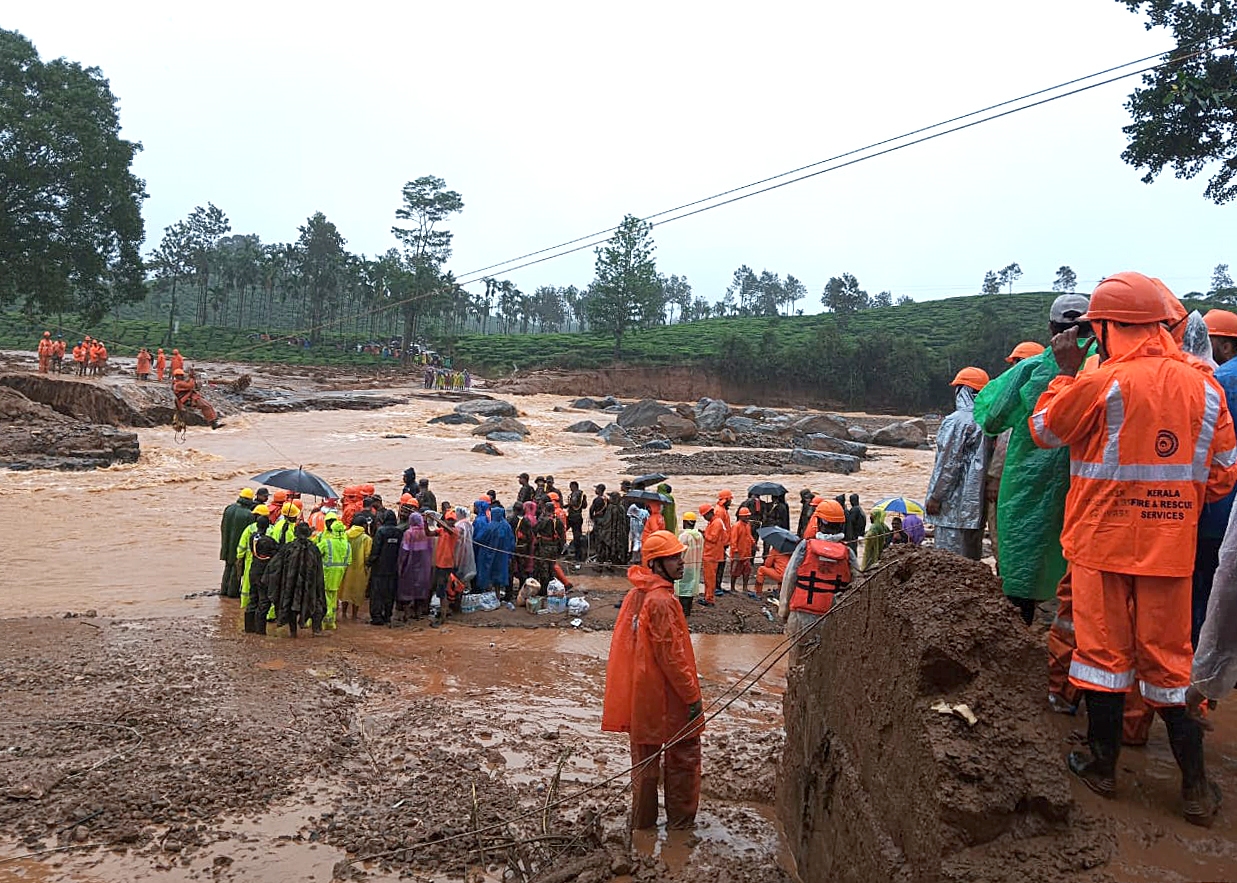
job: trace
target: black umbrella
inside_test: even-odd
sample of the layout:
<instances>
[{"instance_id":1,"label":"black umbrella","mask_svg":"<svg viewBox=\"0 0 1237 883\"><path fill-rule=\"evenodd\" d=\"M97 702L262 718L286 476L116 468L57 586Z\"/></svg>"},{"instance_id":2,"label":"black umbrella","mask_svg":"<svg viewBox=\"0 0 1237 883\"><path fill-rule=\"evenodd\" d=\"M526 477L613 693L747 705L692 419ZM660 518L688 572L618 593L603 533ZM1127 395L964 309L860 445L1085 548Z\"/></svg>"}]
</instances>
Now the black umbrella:
<instances>
[{"instance_id":1,"label":"black umbrella","mask_svg":"<svg viewBox=\"0 0 1237 883\"><path fill-rule=\"evenodd\" d=\"M748 497L771 496L779 496L788 494L786 488L781 484L774 482L759 482L748 489Z\"/></svg>"},{"instance_id":2,"label":"black umbrella","mask_svg":"<svg viewBox=\"0 0 1237 883\"><path fill-rule=\"evenodd\" d=\"M325 480L299 467L295 469L277 469L268 471L253 477L251 481L303 494L324 498L337 498L338 495Z\"/></svg>"},{"instance_id":3,"label":"black umbrella","mask_svg":"<svg viewBox=\"0 0 1237 883\"><path fill-rule=\"evenodd\" d=\"M758 534L762 541L783 553L792 553L801 541L799 536L788 530L779 526L772 526L759 529Z\"/></svg>"},{"instance_id":4,"label":"black umbrella","mask_svg":"<svg viewBox=\"0 0 1237 883\"><path fill-rule=\"evenodd\" d=\"M624 495L624 499L636 501L655 501L665 504L671 502L670 498L657 492L642 489L629 491Z\"/></svg>"},{"instance_id":5,"label":"black umbrella","mask_svg":"<svg viewBox=\"0 0 1237 883\"><path fill-rule=\"evenodd\" d=\"M646 488L650 485L665 481L667 476L660 473L653 473L651 474L643 475L633 479L631 483L633 487L640 489Z\"/></svg>"}]
</instances>

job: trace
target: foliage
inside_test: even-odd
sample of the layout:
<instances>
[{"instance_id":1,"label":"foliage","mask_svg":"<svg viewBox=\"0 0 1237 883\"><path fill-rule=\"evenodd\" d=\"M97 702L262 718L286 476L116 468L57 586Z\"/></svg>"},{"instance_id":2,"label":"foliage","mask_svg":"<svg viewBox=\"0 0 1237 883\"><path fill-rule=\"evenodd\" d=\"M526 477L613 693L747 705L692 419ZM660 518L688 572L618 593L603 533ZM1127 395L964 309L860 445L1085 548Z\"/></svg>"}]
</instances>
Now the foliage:
<instances>
[{"instance_id":1,"label":"foliage","mask_svg":"<svg viewBox=\"0 0 1237 883\"><path fill-rule=\"evenodd\" d=\"M826 285L821 300L827 310L838 315L840 324L844 327L848 320L848 315L867 309L870 305L869 296L865 290L861 289L856 277L849 273L844 273L839 277L832 277Z\"/></svg>"},{"instance_id":2,"label":"foliage","mask_svg":"<svg viewBox=\"0 0 1237 883\"><path fill-rule=\"evenodd\" d=\"M20 300L31 310L81 312L97 318L115 305L141 298L145 290L139 248L145 236L140 204L146 196L143 182L129 171L140 144L121 139L117 102L100 70L60 59L43 63L32 43L17 32L0 29L0 304Z\"/></svg>"},{"instance_id":3,"label":"foliage","mask_svg":"<svg viewBox=\"0 0 1237 883\"><path fill-rule=\"evenodd\" d=\"M438 226L452 215L464 210L463 200L458 192L447 190L445 180L434 176L424 176L406 184L402 190L403 204L396 212L397 220L408 222L409 227L393 226L392 233L404 246L404 273L400 280L399 300L404 317L403 344L407 352L416 337L421 316L458 298L460 293L452 275L443 269L451 254L452 233Z\"/></svg>"},{"instance_id":4,"label":"foliage","mask_svg":"<svg viewBox=\"0 0 1237 883\"><path fill-rule=\"evenodd\" d=\"M1057 274L1052 287L1054 291L1058 292L1071 293L1075 291L1077 286L1077 275L1068 265L1064 265L1058 268Z\"/></svg>"},{"instance_id":5,"label":"foliage","mask_svg":"<svg viewBox=\"0 0 1237 883\"><path fill-rule=\"evenodd\" d=\"M1236 11L1231 0L1118 0L1133 11L1148 13L1147 30L1159 27L1171 29L1178 46L1169 56L1173 63L1144 74L1141 88L1136 89L1125 103L1133 121L1123 129L1129 140L1121 159L1136 168L1147 170L1142 180L1149 184L1166 168L1172 167L1177 178L1191 179L1210 168L1213 172L1205 190L1206 197L1221 205L1237 197L1237 51L1234 46Z\"/></svg>"},{"instance_id":6,"label":"foliage","mask_svg":"<svg viewBox=\"0 0 1237 883\"><path fill-rule=\"evenodd\" d=\"M990 270L985 273L980 292L983 295L994 295L1000 293L1001 281L995 271Z\"/></svg>"},{"instance_id":7,"label":"foliage","mask_svg":"<svg viewBox=\"0 0 1237 883\"><path fill-rule=\"evenodd\" d=\"M1222 303L1230 305L1237 301L1237 289L1229 272L1229 265L1221 263L1215 267L1212 276L1212 283L1209 297Z\"/></svg>"},{"instance_id":8,"label":"foliage","mask_svg":"<svg viewBox=\"0 0 1237 883\"><path fill-rule=\"evenodd\" d=\"M1023 272L1018 263L1015 262L1008 265L999 272L998 277L1000 285L1008 289L1007 293L1012 294L1012 289L1013 283L1023 276Z\"/></svg>"},{"instance_id":9,"label":"foliage","mask_svg":"<svg viewBox=\"0 0 1237 883\"><path fill-rule=\"evenodd\" d=\"M651 324L663 314L662 287L653 256L652 225L632 215L626 215L608 243L596 249L595 277L587 296L586 313L590 326L613 337L615 358L620 358L623 337L633 328Z\"/></svg>"}]
</instances>

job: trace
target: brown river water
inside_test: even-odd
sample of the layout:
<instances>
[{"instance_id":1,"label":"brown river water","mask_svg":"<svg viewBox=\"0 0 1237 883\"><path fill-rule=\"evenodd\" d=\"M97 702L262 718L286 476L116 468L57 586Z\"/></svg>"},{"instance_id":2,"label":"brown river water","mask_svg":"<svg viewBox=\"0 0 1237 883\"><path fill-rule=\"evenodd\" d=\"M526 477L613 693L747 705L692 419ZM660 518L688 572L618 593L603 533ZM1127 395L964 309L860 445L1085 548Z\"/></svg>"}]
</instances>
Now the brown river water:
<instances>
[{"instance_id":1,"label":"brown river water","mask_svg":"<svg viewBox=\"0 0 1237 883\"><path fill-rule=\"evenodd\" d=\"M517 473L553 474L563 490L573 478L588 492L599 481L616 488L625 471L616 449L561 430L589 414L552 410L566 401L557 395L512 397L532 433L524 443L503 443L504 458L471 453L470 426L428 426L427 419L451 411L454 403L421 400L381 410L230 415L219 431L193 428L179 445L168 428L138 430L143 451L139 463L83 473L40 471L0 473L0 500L34 542L22 546L12 566L6 617L45 617L94 611L104 628L158 632L185 618L218 622L220 640L235 641L236 603L207 595L219 586L219 514L251 476L268 468L299 465L324 477L337 488L370 481L388 502L399 497L402 470L413 464L442 501L466 505L492 487L508 505L515 498ZM477 749L500 752L506 780L525 784L549 778L542 764L518 746L529 730L552 727L583 744L598 743L601 693L610 632L565 632L555 629L474 629L455 622L440 630L388 631L347 623L322 641L298 642L296 658L285 652L287 637L266 639L254 668L261 672L303 671L315 678L341 654L390 692L365 704L368 715L391 715L400 700L438 696L478 739ZM0 883L16 880L329 880L343 850L292 839L332 796L329 786L310 781L301 795L253 816L224 820L219 829L220 842L175 863L108 851L12 861L27 848L16 843L0 850ZM767 665L780 646L778 635L694 635L694 641L705 699L718 696L755 666L769 669L761 681L710 727L723 758L720 777L734 775L724 743L731 734L743 753L774 754L780 738L784 662ZM662 834L636 841L637 849L677 871L694 860L705 877L735 854L791 871L768 797L710 808L708 786L695 839ZM921 497L931 463L930 452L884 450L857 475L670 477L680 509L715 500L718 489L729 487L740 499L750 482L780 480L794 496L804 485L827 495L857 492L867 504L892 493ZM586 784L627 766L624 740L605 737L605 748L565 764L562 783ZM499 879L474 868L476 879ZM613 805L621 820L623 799Z\"/></svg>"}]
</instances>

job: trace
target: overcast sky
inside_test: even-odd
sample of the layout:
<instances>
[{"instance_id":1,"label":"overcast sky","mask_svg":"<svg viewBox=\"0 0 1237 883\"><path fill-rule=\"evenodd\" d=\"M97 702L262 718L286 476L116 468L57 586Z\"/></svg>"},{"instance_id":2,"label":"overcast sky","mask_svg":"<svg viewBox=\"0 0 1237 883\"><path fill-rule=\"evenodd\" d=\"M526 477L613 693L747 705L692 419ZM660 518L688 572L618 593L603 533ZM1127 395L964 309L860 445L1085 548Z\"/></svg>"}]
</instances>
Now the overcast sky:
<instances>
[{"instance_id":1,"label":"overcast sky","mask_svg":"<svg viewBox=\"0 0 1237 883\"><path fill-rule=\"evenodd\" d=\"M135 171L147 181L147 246L156 245L164 227L211 200L229 215L234 231L283 242L317 209L337 224L352 250L373 255L395 245L389 231L404 182L431 173L462 194L466 210L452 221L457 274L615 225L626 212L642 216L1170 47L1170 34L1145 31L1142 20L1114 0L806 2L444 3L280 3L44 2L10 6L0 26L24 32L45 59L60 56L101 67L119 98L125 135L144 144ZM1018 261L1025 274L1014 290L1047 290L1060 264L1071 265L1085 288L1107 273L1132 268L1163 277L1178 293L1207 289L1213 265L1236 261L1233 207L1216 208L1201 195L1206 180L1141 182L1139 172L1121 161L1127 80L656 229L658 269L687 276L696 294L717 300L739 264L796 276L809 287L813 312L827 278L849 270L866 289L924 299L977 292L985 271ZM594 256L585 252L505 275L524 289L590 282Z\"/></svg>"}]
</instances>

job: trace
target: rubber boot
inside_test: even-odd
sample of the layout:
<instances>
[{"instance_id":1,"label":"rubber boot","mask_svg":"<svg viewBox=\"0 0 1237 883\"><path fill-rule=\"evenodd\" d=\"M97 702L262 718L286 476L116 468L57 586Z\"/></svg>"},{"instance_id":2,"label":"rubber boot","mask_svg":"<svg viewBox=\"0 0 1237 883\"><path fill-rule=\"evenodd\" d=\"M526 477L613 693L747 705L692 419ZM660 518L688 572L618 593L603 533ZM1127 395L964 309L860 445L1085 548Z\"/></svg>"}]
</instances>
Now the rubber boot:
<instances>
[{"instance_id":1,"label":"rubber boot","mask_svg":"<svg viewBox=\"0 0 1237 883\"><path fill-rule=\"evenodd\" d=\"M1202 729L1183 706L1162 708L1160 712L1166 724L1171 748L1182 774L1183 813L1187 822L1204 827L1212 827L1221 803L1221 795L1218 786L1206 778Z\"/></svg>"},{"instance_id":2,"label":"rubber boot","mask_svg":"<svg viewBox=\"0 0 1237 883\"><path fill-rule=\"evenodd\" d=\"M1085 691L1088 719L1088 742L1090 754L1081 751L1071 752L1068 758L1069 769L1083 781L1090 789L1106 798L1115 796L1115 779L1116 763L1120 748L1125 694L1096 691Z\"/></svg>"},{"instance_id":3,"label":"rubber boot","mask_svg":"<svg viewBox=\"0 0 1237 883\"><path fill-rule=\"evenodd\" d=\"M244 631L247 633L255 633L255 622L256 610L247 607L244 612Z\"/></svg>"}]
</instances>

